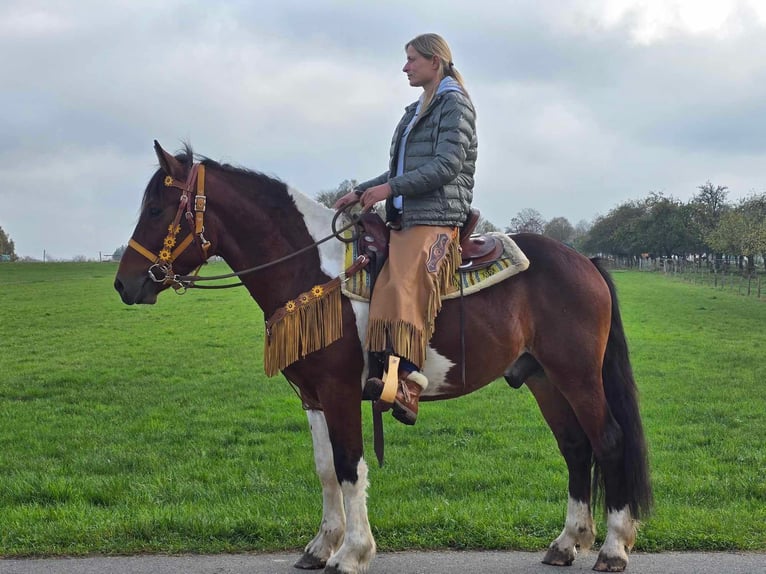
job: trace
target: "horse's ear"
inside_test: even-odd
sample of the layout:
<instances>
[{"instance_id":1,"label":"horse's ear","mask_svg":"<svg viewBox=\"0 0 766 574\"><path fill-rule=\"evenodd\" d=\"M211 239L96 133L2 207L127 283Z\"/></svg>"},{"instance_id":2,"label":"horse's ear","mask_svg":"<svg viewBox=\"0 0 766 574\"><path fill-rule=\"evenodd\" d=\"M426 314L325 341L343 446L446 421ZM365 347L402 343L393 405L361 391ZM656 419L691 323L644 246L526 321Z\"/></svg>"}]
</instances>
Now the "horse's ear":
<instances>
[{"instance_id":1,"label":"horse's ear","mask_svg":"<svg viewBox=\"0 0 766 574\"><path fill-rule=\"evenodd\" d=\"M184 173L184 167L175 157L164 150L156 140L154 140L154 148L161 168L166 173L176 179L183 179Z\"/></svg>"}]
</instances>

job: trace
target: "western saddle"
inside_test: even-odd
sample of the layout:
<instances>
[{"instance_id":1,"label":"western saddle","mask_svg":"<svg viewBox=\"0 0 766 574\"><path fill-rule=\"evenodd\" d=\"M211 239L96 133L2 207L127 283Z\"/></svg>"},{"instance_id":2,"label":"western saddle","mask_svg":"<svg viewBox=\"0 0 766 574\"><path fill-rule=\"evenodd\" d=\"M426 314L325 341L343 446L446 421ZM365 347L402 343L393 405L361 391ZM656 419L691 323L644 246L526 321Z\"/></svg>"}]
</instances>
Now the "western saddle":
<instances>
[{"instance_id":1,"label":"western saddle","mask_svg":"<svg viewBox=\"0 0 766 574\"><path fill-rule=\"evenodd\" d=\"M482 269L491 265L503 255L503 243L491 234L473 234L480 218L480 212L476 209L472 209L460 232L459 236L462 260L459 271L472 271ZM372 275L376 276L388 256L388 249L390 234L390 229L377 213L371 212L362 215L359 220L361 231L358 238L358 253L367 255L371 259Z\"/></svg>"}]
</instances>

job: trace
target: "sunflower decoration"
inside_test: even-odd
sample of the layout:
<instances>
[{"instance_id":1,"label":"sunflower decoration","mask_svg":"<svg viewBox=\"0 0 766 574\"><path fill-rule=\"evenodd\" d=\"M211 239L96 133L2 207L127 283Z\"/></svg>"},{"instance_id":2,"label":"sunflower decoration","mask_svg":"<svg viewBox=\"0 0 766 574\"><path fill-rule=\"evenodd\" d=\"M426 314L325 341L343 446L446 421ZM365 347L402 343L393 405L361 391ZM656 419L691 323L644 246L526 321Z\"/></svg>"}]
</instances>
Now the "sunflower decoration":
<instances>
[{"instance_id":1,"label":"sunflower decoration","mask_svg":"<svg viewBox=\"0 0 766 574\"><path fill-rule=\"evenodd\" d=\"M172 177L168 175L168 176L165 177L164 181L164 185L168 187L173 185L173 181L174 181Z\"/></svg>"},{"instance_id":2,"label":"sunflower decoration","mask_svg":"<svg viewBox=\"0 0 766 574\"><path fill-rule=\"evenodd\" d=\"M299 300L300 304L304 305L308 303L310 301L310 297L308 293L304 293L300 295Z\"/></svg>"},{"instance_id":3,"label":"sunflower decoration","mask_svg":"<svg viewBox=\"0 0 766 574\"><path fill-rule=\"evenodd\" d=\"M180 225L176 225L170 224L168 227L168 232L171 234L178 234L180 231Z\"/></svg>"},{"instance_id":4,"label":"sunflower decoration","mask_svg":"<svg viewBox=\"0 0 766 574\"><path fill-rule=\"evenodd\" d=\"M322 286L321 285L317 285L312 288L311 293L315 298L320 298L324 294L324 290Z\"/></svg>"},{"instance_id":5,"label":"sunflower decoration","mask_svg":"<svg viewBox=\"0 0 766 574\"><path fill-rule=\"evenodd\" d=\"M168 235L164 240L164 247L168 249L169 249L173 248L176 244L176 239L172 236Z\"/></svg>"},{"instance_id":6,"label":"sunflower decoration","mask_svg":"<svg viewBox=\"0 0 766 574\"><path fill-rule=\"evenodd\" d=\"M169 249L162 249L159 253L159 258L163 261L170 261L171 255L171 253Z\"/></svg>"},{"instance_id":7,"label":"sunflower decoration","mask_svg":"<svg viewBox=\"0 0 766 574\"><path fill-rule=\"evenodd\" d=\"M295 311L297 306L296 305L295 301L290 300L286 303L284 307L287 312L291 313Z\"/></svg>"}]
</instances>

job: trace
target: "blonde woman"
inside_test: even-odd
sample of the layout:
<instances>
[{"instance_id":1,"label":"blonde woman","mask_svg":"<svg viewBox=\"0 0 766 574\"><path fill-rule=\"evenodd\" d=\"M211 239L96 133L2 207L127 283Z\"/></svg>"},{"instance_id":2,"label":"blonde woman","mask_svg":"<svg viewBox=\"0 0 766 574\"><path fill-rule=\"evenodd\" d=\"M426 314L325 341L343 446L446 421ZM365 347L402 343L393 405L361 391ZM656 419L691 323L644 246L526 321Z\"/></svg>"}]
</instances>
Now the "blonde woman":
<instances>
[{"instance_id":1,"label":"blonde woman","mask_svg":"<svg viewBox=\"0 0 766 574\"><path fill-rule=\"evenodd\" d=\"M423 89L419 99L407 107L393 135L388 171L364 183L337 201L335 208L340 209L359 201L364 211L370 211L378 201L386 201L386 221L391 230L389 258L378 276L370 305L369 323L366 343L368 351L399 356L399 386L393 408L393 416L405 424L416 424L419 397L428 385L428 380L421 372L443 294L452 288L452 277L459 262L458 231L468 216L472 199L477 148L474 107L454 62L448 43L438 34L422 34L405 44L406 62L403 68L411 86Z\"/></svg>"}]
</instances>

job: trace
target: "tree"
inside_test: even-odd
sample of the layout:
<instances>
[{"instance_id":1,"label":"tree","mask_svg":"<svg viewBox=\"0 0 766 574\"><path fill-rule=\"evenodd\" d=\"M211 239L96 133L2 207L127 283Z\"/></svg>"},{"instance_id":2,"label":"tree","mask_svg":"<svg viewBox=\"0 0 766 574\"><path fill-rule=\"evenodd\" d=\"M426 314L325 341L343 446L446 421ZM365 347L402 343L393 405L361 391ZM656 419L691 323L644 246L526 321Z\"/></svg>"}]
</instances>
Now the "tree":
<instances>
[{"instance_id":1,"label":"tree","mask_svg":"<svg viewBox=\"0 0 766 574\"><path fill-rule=\"evenodd\" d=\"M675 255L683 255L694 250L695 239L691 231L691 210L683 205L680 201L672 197L666 197L662 194L652 193L645 201L645 213L637 223L635 230L637 236L634 241L636 245L642 246L644 251L668 257Z\"/></svg>"},{"instance_id":2,"label":"tree","mask_svg":"<svg viewBox=\"0 0 766 574\"><path fill-rule=\"evenodd\" d=\"M727 208L726 199L728 192L728 186L715 186L708 180L704 185L698 186L699 193L692 198L691 203L694 207L696 221L701 227L704 233L708 233L716 227L721 216Z\"/></svg>"},{"instance_id":3,"label":"tree","mask_svg":"<svg viewBox=\"0 0 766 574\"><path fill-rule=\"evenodd\" d=\"M546 223L542 216L536 209L526 208L519 212L511 221L510 226L506 230L507 233L520 233L524 232L542 234Z\"/></svg>"},{"instance_id":4,"label":"tree","mask_svg":"<svg viewBox=\"0 0 766 574\"><path fill-rule=\"evenodd\" d=\"M17 261L17 256L15 252L15 244L0 226L0 258L5 258L1 256L4 256L8 259L12 261Z\"/></svg>"},{"instance_id":5,"label":"tree","mask_svg":"<svg viewBox=\"0 0 766 574\"><path fill-rule=\"evenodd\" d=\"M638 255L643 252L636 230L641 219L644 215L646 210L644 201L628 201L611 210L607 215L597 217L590 229L587 236L582 242L582 247L586 252L609 254L621 256Z\"/></svg>"},{"instance_id":6,"label":"tree","mask_svg":"<svg viewBox=\"0 0 766 574\"><path fill-rule=\"evenodd\" d=\"M723 258L723 255L741 255L741 249L739 238L743 231L744 225L744 220L742 212L738 210L729 210L721 216L717 226L708 236L708 241L711 247L717 255L717 259ZM719 266L716 261L716 268Z\"/></svg>"},{"instance_id":7,"label":"tree","mask_svg":"<svg viewBox=\"0 0 766 574\"><path fill-rule=\"evenodd\" d=\"M576 224L574 228L574 234L571 242L578 251L584 251L584 244L592 227L593 224L583 219Z\"/></svg>"},{"instance_id":8,"label":"tree","mask_svg":"<svg viewBox=\"0 0 766 574\"><path fill-rule=\"evenodd\" d=\"M122 245L119 247L114 251L112 255L112 259L115 261L119 261L127 249L127 245Z\"/></svg>"},{"instance_id":9,"label":"tree","mask_svg":"<svg viewBox=\"0 0 766 574\"><path fill-rule=\"evenodd\" d=\"M567 218L563 217L555 217L544 225L543 234L562 242L569 243L574 239L575 230Z\"/></svg>"},{"instance_id":10,"label":"tree","mask_svg":"<svg viewBox=\"0 0 766 574\"><path fill-rule=\"evenodd\" d=\"M717 226L710 234L710 245L719 253L739 257L741 262L743 256L747 258L748 271L753 272L755 265L755 255L766 256L766 193L758 195L753 195L740 201L738 206L723 213Z\"/></svg>"},{"instance_id":11,"label":"tree","mask_svg":"<svg viewBox=\"0 0 766 574\"><path fill-rule=\"evenodd\" d=\"M715 250L710 243L710 237L718 225L722 216L729 208L726 202L726 198L728 194L728 186L714 185L708 180L704 185L698 186L698 192L688 204L691 212L690 231L694 238L694 252L711 254ZM713 257L717 260L720 257ZM720 251L717 255L721 255Z\"/></svg>"},{"instance_id":12,"label":"tree","mask_svg":"<svg viewBox=\"0 0 766 574\"><path fill-rule=\"evenodd\" d=\"M479 220L475 229L474 233L482 234L492 232L496 232L500 230L493 224L482 216L480 216Z\"/></svg>"},{"instance_id":13,"label":"tree","mask_svg":"<svg viewBox=\"0 0 766 574\"><path fill-rule=\"evenodd\" d=\"M356 187L358 183L354 178L350 180L344 180L333 190L325 190L318 193L316 197L317 201L327 207L332 208L336 201Z\"/></svg>"},{"instance_id":14,"label":"tree","mask_svg":"<svg viewBox=\"0 0 766 574\"><path fill-rule=\"evenodd\" d=\"M745 214L746 223L744 232L743 243L743 253L748 256L748 264L751 271L754 269L755 259L755 255L759 254L762 258L766 269L766 193L762 193L758 195L753 195L748 198L744 199L739 207Z\"/></svg>"}]
</instances>

